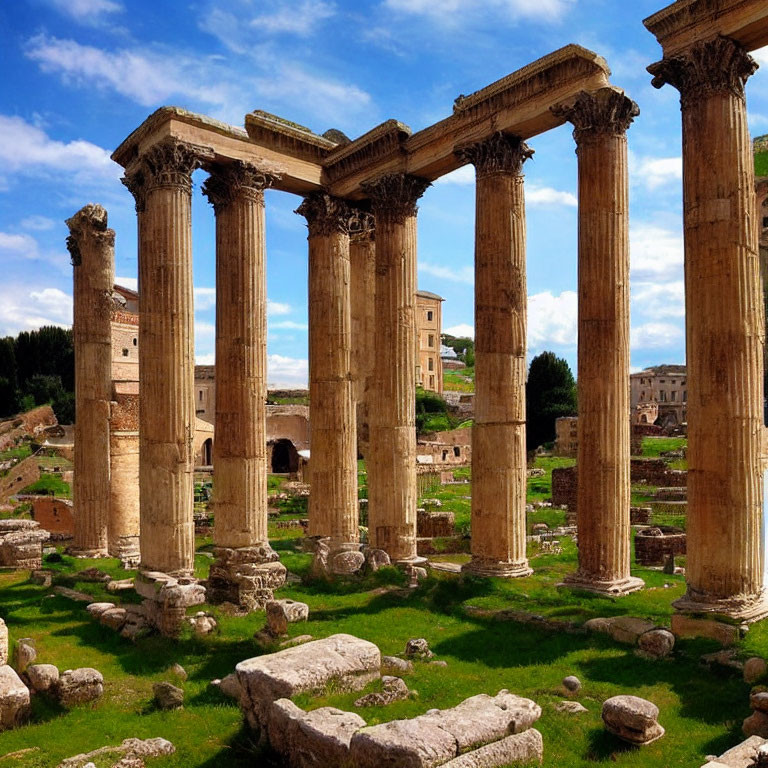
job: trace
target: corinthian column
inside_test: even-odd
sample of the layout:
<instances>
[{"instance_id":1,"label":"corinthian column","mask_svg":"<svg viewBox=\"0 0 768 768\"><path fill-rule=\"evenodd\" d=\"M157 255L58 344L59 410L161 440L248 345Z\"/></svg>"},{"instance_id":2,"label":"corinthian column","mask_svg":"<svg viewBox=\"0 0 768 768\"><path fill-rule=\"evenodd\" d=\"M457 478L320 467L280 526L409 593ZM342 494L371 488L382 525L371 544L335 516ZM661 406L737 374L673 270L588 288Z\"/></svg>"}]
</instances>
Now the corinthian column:
<instances>
[{"instance_id":1,"label":"corinthian column","mask_svg":"<svg viewBox=\"0 0 768 768\"><path fill-rule=\"evenodd\" d=\"M754 169L747 123L744 85L758 65L737 42L721 37L692 45L688 50L649 67L656 88L668 82L680 91L683 127L683 165L688 403L688 461L687 594L675 604L679 611L721 614L751 622L768 614L763 582L762 506L763 487L760 463L763 401L762 358L764 339L764 314L759 280L758 225L755 215Z\"/></svg>"},{"instance_id":2,"label":"corinthian column","mask_svg":"<svg viewBox=\"0 0 768 768\"><path fill-rule=\"evenodd\" d=\"M475 417L472 432L472 459L471 560L463 569L484 576L518 577L532 573L526 555L526 500L527 478L525 421L526 343L526 245L523 164L534 152L519 138L498 133L488 140L458 150L457 155L476 167L475 285Z\"/></svg>"},{"instance_id":3,"label":"corinthian column","mask_svg":"<svg viewBox=\"0 0 768 768\"><path fill-rule=\"evenodd\" d=\"M252 609L260 602L252 596L257 586L246 577L259 565L279 559L268 544L267 523L266 403L267 393L266 320L266 266L264 189L273 183L274 176L245 162L237 161L225 166L215 166L202 189L215 209L216 221L216 382L214 465L214 540L216 561L211 565L208 594L212 602L228 601Z\"/></svg>"},{"instance_id":4,"label":"corinthian column","mask_svg":"<svg viewBox=\"0 0 768 768\"><path fill-rule=\"evenodd\" d=\"M102 206L90 204L84 207L66 222L70 231L67 243L74 269L73 295L74 299L75 403L76 410L73 496L75 521L73 554L84 557L107 556L110 497L111 314L114 279L114 253L115 231L107 228L107 212Z\"/></svg>"},{"instance_id":5,"label":"corinthian column","mask_svg":"<svg viewBox=\"0 0 768 768\"><path fill-rule=\"evenodd\" d=\"M192 445L195 419L194 395L193 296L191 238L191 174L212 151L168 138L148 149L128 171L124 182L136 198L139 224L139 260L140 496L140 535L141 567L146 570L182 575L192 574L194 562L193 487L194 458Z\"/></svg>"},{"instance_id":6,"label":"corinthian column","mask_svg":"<svg viewBox=\"0 0 768 768\"><path fill-rule=\"evenodd\" d=\"M321 192L308 196L296 211L307 219L309 234L309 365L311 444L311 493L309 503L309 536L330 537L331 551L351 545L356 549L358 540L357 463L356 424L351 374L351 340L349 208L343 201Z\"/></svg>"},{"instance_id":7,"label":"corinthian column","mask_svg":"<svg viewBox=\"0 0 768 768\"><path fill-rule=\"evenodd\" d=\"M426 180L404 174L390 174L363 185L364 191L370 196L376 221L376 270L375 299L377 326L375 341L374 380L370 418L370 457L368 461L369 536L371 546L387 551L393 561L406 563L416 561L416 516L417 494L415 457L416 443L415 420L415 387L417 344L417 332L415 308L417 237L416 202L430 184Z\"/></svg>"},{"instance_id":8,"label":"corinthian column","mask_svg":"<svg viewBox=\"0 0 768 768\"><path fill-rule=\"evenodd\" d=\"M578 453L578 518L579 570L565 580L569 586L617 597L642 588L643 581L630 575L631 529L630 525L629 290L628 189L626 130L640 110L621 90L609 87L590 93L582 92L572 106L553 110L573 123L578 159L579 230L578 267L578 401L579 430Z\"/></svg>"}]
</instances>

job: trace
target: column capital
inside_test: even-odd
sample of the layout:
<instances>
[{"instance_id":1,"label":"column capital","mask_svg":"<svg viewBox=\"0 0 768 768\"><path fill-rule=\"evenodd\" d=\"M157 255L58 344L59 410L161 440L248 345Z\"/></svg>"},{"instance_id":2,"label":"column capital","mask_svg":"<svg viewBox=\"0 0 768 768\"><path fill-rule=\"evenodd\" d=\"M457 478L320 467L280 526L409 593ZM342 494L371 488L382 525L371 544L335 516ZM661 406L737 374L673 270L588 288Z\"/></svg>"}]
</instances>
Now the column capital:
<instances>
[{"instance_id":1,"label":"column capital","mask_svg":"<svg viewBox=\"0 0 768 768\"><path fill-rule=\"evenodd\" d=\"M759 66L742 45L730 38L719 36L709 40L696 42L685 51L650 65L647 70L653 76L652 85L657 89L668 83L680 91L682 106L686 106L690 101L717 93L730 93L743 100L745 96L744 90L746 81Z\"/></svg>"},{"instance_id":2,"label":"column capital","mask_svg":"<svg viewBox=\"0 0 768 768\"><path fill-rule=\"evenodd\" d=\"M216 213L229 205L237 199L242 198L263 205L264 201L263 191L279 179L281 175L242 160L236 160L225 165L215 165L210 167L210 177L203 183L202 192L213 206Z\"/></svg>"},{"instance_id":3,"label":"column capital","mask_svg":"<svg viewBox=\"0 0 768 768\"><path fill-rule=\"evenodd\" d=\"M417 201L431 184L428 180L408 174L400 173L384 175L361 184L361 188L370 198L374 214L378 217L385 217L398 222L404 222L406 218L415 216L417 211Z\"/></svg>"},{"instance_id":4,"label":"column capital","mask_svg":"<svg viewBox=\"0 0 768 768\"><path fill-rule=\"evenodd\" d=\"M105 246L114 246L115 238L115 231L107 227L108 219L107 211L99 204L88 204L82 208L70 218L65 221L71 234L66 238L66 245L71 257L72 266L79 266L82 261L80 246L85 237L92 237L102 241Z\"/></svg>"},{"instance_id":5,"label":"column capital","mask_svg":"<svg viewBox=\"0 0 768 768\"><path fill-rule=\"evenodd\" d=\"M305 196L303 201L294 212L306 218L310 237L318 235L328 235L336 233L349 234L349 222L351 213L348 204L344 200L320 191Z\"/></svg>"},{"instance_id":6,"label":"column capital","mask_svg":"<svg viewBox=\"0 0 768 768\"><path fill-rule=\"evenodd\" d=\"M574 125L574 139L578 145L589 138L599 135L623 135L640 112L638 105L624 94L622 90L612 87L604 87L592 92L581 91L572 103L565 105L556 105L550 109L556 117L562 117Z\"/></svg>"},{"instance_id":7,"label":"column capital","mask_svg":"<svg viewBox=\"0 0 768 768\"><path fill-rule=\"evenodd\" d=\"M137 212L144 211L147 192L160 187L176 187L191 195L192 186L191 175L206 160L213 159L214 153L210 147L183 142L170 136L155 144L142 154L126 173L121 180L135 198Z\"/></svg>"},{"instance_id":8,"label":"column capital","mask_svg":"<svg viewBox=\"0 0 768 768\"><path fill-rule=\"evenodd\" d=\"M456 148L455 153L459 158L475 166L477 179L495 173L506 173L516 175L522 175L522 167L524 162L534 154L534 150L527 145L519 136L497 132L491 137L482 141Z\"/></svg>"},{"instance_id":9,"label":"column capital","mask_svg":"<svg viewBox=\"0 0 768 768\"><path fill-rule=\"evenodd\" d=\"M375 239L375 217L371 212L365 211L359 208L352 207L349 219L349 232L351 240L355 242Z\"/></svg>"}]
</instances>

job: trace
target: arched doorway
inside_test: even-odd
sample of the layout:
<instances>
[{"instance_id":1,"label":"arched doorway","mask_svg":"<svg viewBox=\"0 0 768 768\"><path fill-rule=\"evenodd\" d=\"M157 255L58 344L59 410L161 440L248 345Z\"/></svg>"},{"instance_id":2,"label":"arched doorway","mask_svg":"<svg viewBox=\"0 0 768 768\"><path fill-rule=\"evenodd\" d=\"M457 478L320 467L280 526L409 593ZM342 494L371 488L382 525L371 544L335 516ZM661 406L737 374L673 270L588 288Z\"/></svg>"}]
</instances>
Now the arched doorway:
<instances>
[{"instance_id":1,"label":"arched doorway","mask_svg":"<svg viewBox=\"0 0 768 768\"><path fill-rule=\"evenodd\" d=\"M211 466L213 462L212 455L212 446L213 448L212 438L207 438L204 442L201 449L202 466Z\"/></svg>"},{"instance_id":2,"label":"arched doorway","mask_svg":"<svg viewBox=\"0 0 768 768\"><path fill-rule=\"evenodd\" d=\"M283 474L294 473L298 471L299 461L298 453L295 447L291 441L287 439L279 439L274 443L272 451L271 471L275 474Z\"/></svg>"}]
</instances>

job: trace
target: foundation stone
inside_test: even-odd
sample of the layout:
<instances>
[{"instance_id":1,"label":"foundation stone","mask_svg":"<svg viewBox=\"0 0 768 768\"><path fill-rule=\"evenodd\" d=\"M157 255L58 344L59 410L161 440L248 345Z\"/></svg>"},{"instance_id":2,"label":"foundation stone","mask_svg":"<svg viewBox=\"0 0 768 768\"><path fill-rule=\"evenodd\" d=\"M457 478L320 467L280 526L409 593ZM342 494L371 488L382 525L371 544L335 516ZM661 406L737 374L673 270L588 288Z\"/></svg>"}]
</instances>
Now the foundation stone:
<instances>
[{"instance_id":1,"label":"foundation stone","mask_svg":"<svg viewBox=\"0 0 768 768\"><path fill-rule=\"evenodd\" d=\"M214 551L215 561L211 566L208 584L209 599L213 603L229 602L239 606L246 611L263 610L266 605L274 596L274 590L285 584L286 568L279 561L279 556L268 543L248 547L236 548L216 547Z\"/></svg>"},{"instance_id":2,"label":"foundation stone","mask_svg":"<svg viewBox=\"0 0 768 768\"><path fill-rule=\"evenodd\" d=\"M15 671L9 665L1 665L0 670L0 731L17 727L25 720L29 712L30 696L29 691Z\"/></svg>"}]
</instances>

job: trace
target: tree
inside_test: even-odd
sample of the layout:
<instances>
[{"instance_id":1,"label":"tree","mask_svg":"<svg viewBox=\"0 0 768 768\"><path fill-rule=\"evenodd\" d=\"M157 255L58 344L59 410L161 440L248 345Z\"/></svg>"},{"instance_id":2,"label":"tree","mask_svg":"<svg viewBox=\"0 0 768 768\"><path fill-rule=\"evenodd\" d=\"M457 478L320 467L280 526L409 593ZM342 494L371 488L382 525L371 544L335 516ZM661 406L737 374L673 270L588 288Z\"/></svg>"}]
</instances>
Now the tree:
<instances>
[{"instance_id":1,"label":"tree","mask_svg":"<svg viewBox=\"0 0 768 768\"><path fill-rule=\"evenodd\" d=\"M0 338L0 374L0 417L10 416L16 412L18 404L18 391L17 370L15 354L15 343L12 337Z\"/></svg>"},{"instance_id":2,"label":"tree","mask_svg":"<svg viewBox=\"0 0 768 768\"><path fill-rule=\"evenodd\" d=\"M574 377L566 360L559 358L552 352L543 352L531 361L526 388L526 404L527 414L526 433L528 450L533 450L543 444L555 441L555 420L560 417L577 415L577 392Z\"/></svg>"}]
</instances>

